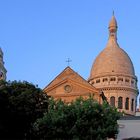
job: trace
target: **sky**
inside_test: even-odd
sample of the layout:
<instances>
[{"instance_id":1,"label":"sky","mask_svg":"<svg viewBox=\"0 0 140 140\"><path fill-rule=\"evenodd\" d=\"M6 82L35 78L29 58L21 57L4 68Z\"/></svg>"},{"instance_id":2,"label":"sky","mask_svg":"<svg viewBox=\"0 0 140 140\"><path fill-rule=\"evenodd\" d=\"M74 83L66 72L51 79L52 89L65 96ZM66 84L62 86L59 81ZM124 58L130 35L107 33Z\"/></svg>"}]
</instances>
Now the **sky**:
<instances>
[{"instance_id":1,"label":"sky","mask_svg":"<svg viewBox=\"0 0 140 140\"><path fill-rule=\"evenodd\" d=\"M136 76L140 79L140 31L140 0L0 0L0 45L4 53L5 66L7 70L7 80L24 80L32 83L42 88L49 84L67 65L66 61L69 57L72 61L69 65L84 78L88 79L92 65L97 55L105 48L108 38L108 24L111 18L113 10L118 23L118 42L121 48L123 48L129 55L134 65ZM138 82L138 87L140 87L140 82Z\"/></svg>"}]
</instances>

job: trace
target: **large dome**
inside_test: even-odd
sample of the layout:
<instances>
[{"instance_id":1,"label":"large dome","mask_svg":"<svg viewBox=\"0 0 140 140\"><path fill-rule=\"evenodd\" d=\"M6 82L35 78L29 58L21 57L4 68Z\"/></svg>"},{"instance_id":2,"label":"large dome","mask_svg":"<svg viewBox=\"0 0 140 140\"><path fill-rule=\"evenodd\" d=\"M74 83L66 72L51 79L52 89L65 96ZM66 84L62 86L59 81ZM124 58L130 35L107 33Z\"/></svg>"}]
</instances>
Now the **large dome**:
<instances>
[{"instance_id":1,"label":"large dome","mask_svg":"<svg viewBox=\"0 0 140 140\"><path fill-rule=\"evenodd\" d=\"M118 28L116 19L115 18L114 13L109 24L109 38L107 44L105 48L96 58L91 69L90 78L89 76L88 82L96 88L103 92L109 104L114 107L117 107L119 111L125 112L125 114L134 115L135 115L135 109L138 91L137 86L137 78L135 75L134 68L131 60L127 53L122 49L119 46L117 42L117 28Z\"/></svg>"},{"instance_id":2,"label":"large dome","mask_svg":"<svg viewBox=\"0 0 140 140\"><path fill-rule=\"evenodd\" d=\"M119 74L123 75L134 76L135 74L133 65L131 60L128 55L124 50L120 48L117 42L117 34L116 36L117 28L117 23L115 17L113 16L109 24L109 33L110 33L108 42L105 49L98 55L94 62L91 71L89 80L90 79L92 79L99 76L99 77L104 76L109 74L114 75Z\"/></svg>"},{"instance_id":3,"label":"large dome","mask_svg":"<svg viewBox=\"0 0 140 140\"><path fill-rule=\"evenodd\" d=\"M122 74L134 76L135 74L133 65L130 58L129 57L125 51L118 46L114 40L110 40L105 49L98 55L93 64L91 71L90 78L94 78L93 77L106 75L110 73L113 74Z\"/></svg>"}]
</instances>

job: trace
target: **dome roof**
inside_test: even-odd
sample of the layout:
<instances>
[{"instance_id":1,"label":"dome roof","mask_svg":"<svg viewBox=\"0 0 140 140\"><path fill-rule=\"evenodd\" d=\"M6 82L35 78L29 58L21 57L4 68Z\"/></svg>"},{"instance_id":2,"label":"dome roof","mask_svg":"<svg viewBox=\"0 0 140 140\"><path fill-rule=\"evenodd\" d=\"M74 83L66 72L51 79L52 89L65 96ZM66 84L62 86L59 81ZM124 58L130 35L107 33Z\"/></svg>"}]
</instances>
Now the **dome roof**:
<instances>
[{"instance_id":1,"label":"dome roof","mask_svg":"<svg viewBox=\"0 0 140 140\"><path fill-rule=\"evenodd\" d=\"M113 75L118 74L124 75L135 76L134 68L131 60L128 55L124 50L120 48L117 42L116 31L117 33L117 22L114 16L114 14L109 24L109 33L110 33L108 42L105 49L98 55L94 62L91 71L89 80L90 79L91 79L98 76L104 76L109 74Z\"/></svg>"}]
</instances>

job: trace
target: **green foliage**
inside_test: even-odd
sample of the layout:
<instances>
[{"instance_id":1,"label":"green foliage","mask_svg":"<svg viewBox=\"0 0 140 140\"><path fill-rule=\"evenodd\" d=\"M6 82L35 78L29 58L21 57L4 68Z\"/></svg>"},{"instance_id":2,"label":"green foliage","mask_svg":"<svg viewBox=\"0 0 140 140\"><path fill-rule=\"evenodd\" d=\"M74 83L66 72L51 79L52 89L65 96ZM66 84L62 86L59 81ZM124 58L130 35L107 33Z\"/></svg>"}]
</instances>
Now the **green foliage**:
<instances>
[{"instance_id":1,"label":"green foliage","mask_svg":"<svg viewBox=\"0 0 140 140\"><path fill-rule=\"evenodd\" d=\"M0 120L0 139L16 139L20 140L27 139L37 139L44 140L48 139L59 140L91 140L95 139L98 140L102 140L108 137L112 137L117 134L118 130L117 120L119 119L120 115L115 108L110 107L107 103L101 105L94 101L92 97L90 97L86 100L80 98L73 102L69 104L67 104L60 100L56 101L53 99L48 100L48 96L42 92L43 91L32 84L25 82L18 82L16 81L12 82L8 82L0 81L0 113L1 111Z\"/></svg>"},{"instance_id":2,"label":"green foliage","mask_svg":"<svg viewBox=\"0 0 140 140\"><path fill-rule=\"evenodd\" d=\"M55 102L52 98L49 102L49 108L47 113L45 113L43 118L38 119L34 125L34 130L36 134L37 139L45 140L46 139L51 139L56 140L54 139L61 140L65 139L74 140L94 140L92 139L100 140L104 139L107 137L114 137L116 133L117 135L118 129L117 120L119 119L120 115L117 111L117 109L110 107L106 102L102 105L99 104L95 101L94 101L92 97L88 97L90 98L86 100L80 98L70 104L65 103L60 100Z\"/></svg>"},{"instance_id":3,"label":"green foliage","mask_svg":"<svg viewBox=\"0 0 140 140\"><path fill-rule=\"evenodd\" d=\"M43 93L41 89L38 88L32 84L25 81L26 82L19 82L15 81L11 82L0 81L0 113L1 111L0 120L0 139L19 139L19 140L31 137L32 131L32 125L35 121L38 118L42 117L44 112L48 111L47 110L48 103L48 99L47 95Z\"/></svg>"}]
</instances>

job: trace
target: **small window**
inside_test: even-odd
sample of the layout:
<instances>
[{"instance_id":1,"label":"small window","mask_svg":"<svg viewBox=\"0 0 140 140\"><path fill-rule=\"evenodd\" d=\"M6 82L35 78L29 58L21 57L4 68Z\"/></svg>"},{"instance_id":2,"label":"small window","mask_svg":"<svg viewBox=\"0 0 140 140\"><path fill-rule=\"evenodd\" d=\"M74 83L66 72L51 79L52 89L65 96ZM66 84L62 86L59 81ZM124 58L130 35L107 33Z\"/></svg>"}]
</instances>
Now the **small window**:
<instances>
[{"instance_id":1,"label":"small window","mask_svg":"<svg viewBox=\"0 0 140 140\"><path fill-rule=\"evenodd\" d=\"M100 79L99 79L95 81L97 82L95 83L100 83Z\"/></svg>"},{"instance_id":2,"label":"small window","mask_svg":"<svg viewBox=\"0 0 140 140\"><path fill-rule=\"evenodd\" d=\"M109 80L107 78L103 78L103 82L105 82Z\"/></svg>"},{"instance_id":3,"label":"small window","mask_svg":"<svg viewBox=\"0 0 140 140\"><path fill-rule=\"evenodd\" d=\"M134 81L132 79L131 84L134 84Z\"/></svg>"},{"instance_id":4,"label":"small window","mask_svg":"<svg viewBox=\"0 0 140 140\"><path fill-rule=\"evenodd\" d=\"M125 79L125 82L129 83L129 79Z\"/></svg>"},{"instance_id":5,"label":"small window","mask_svg":"<svg viewBox=\"0 0 140 140\"><path fill-rule=\"evenodd\" d=\"M117 78L113 77L109 80L111 81L115 81L116 79Z\"/></svg>"},{"instance_id":6,"label":"small window","mask_svg":"<svg viewBox=\"0 0 140 140\"><path fill-rule=\"evenodd\" d=\"M118 78L118 81L122 81L123 83L123 78Z\"/></svg>"}]
</instances>

